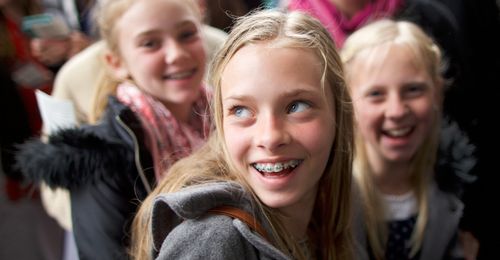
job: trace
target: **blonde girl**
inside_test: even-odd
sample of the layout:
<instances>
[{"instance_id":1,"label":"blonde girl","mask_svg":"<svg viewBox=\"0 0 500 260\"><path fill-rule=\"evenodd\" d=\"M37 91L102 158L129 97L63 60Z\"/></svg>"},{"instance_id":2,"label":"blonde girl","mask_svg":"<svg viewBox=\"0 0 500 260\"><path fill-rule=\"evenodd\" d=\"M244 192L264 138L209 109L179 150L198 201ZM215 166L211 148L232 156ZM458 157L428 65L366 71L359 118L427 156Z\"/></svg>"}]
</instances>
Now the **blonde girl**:
<instances>
[{"instance_id":1,"label":"blonde girl","mask_svg":"<svg viewBox=\"0 0 500 260\"><path fill-rule=\"evenodd\" d=\"M443 86L441 52L437 45L417 26L409 22L398 22L387 20L382 20L364 27L350 36L346 41L341 53L342 59L346 67L346 78L351 94L355 113L356 129L356 154L354 164L354 177L359 197L355 228L357 241L363 245L365 255L360 259L446 259L456 257L456 239L458 224L462 210L462 205L458 199L439 190L433 180L433 170L438 143L438 132L440 128L441 106Z\"/></svg>"},{"instance_id":2,"label":"blonde girl","mask_svg":"<svg viewBox=\"0 0 500 260\"><path fill-rule=\"evenodd\" d=\"M214 89L213 111L217 130L202 149L175 164L169 172L169 177L163 180L142 205L133 223L133 242L132 255L137 259L168 259L172 258L201 259L351 259L350 209L351 165L353 148L351 103L342 75L342 65L329 34L317 20L298 12L287 13L266 10L254 13L239 20L222 49L217 54L211 68L211 82ZM248 222L237 216L228 217L219 210L221 206L235 208L246 213Z\"/></svg>"},{"instance_id":3,"label":"blonde girl","mask_svg":"<svg viewBox=\"0 0 500 260\"><path fill-rule=\"evenodd\" d=\"M163 177L172 163L199 148L208 136L211 124L208 114L208 99L202 82L205 72L205 51L201 33L201 16L196 1L174 0L113 0L104 2L99 14L99 26L105 45L105 60L108 70L97 89L95 101L94 117L96 125L73 129L65 129L50 136L48 145L38 142L27 143L21 154L23 170L30 179L45 181L49 186L69 188L71 199L71 212L76 243L80 259L125 259L130 241L130 226L138 205Z\"/></svg>"}]
</instances>

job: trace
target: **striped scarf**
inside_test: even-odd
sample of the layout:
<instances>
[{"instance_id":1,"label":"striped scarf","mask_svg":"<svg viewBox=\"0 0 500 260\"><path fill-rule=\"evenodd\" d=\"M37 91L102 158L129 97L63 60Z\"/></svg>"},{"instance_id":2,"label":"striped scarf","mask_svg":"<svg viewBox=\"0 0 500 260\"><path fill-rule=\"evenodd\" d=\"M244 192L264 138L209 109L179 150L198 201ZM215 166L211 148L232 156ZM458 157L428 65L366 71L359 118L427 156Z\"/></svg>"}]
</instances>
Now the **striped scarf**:
<instances>
[{"instance_id":1,"label":"striped scarf","mask_svg":"<svg viewBox=\"0 0 500 260\"><path fill-rule=\"evenodd\" d=\"M209 135L211 120L208 110L208 105L207 94L203 87L199 87L201 92L199 99L193 105L193 111L192 116L187 124L177 120L165 106L158 100L142 91L131 83L127 82L119 85L117 89L117 96L118 100L128 106L140 119L146 138L145 143L153 158L155 174L157 183L163 178L169 168L178 160L189 155L203 144Z\"/></svg>"}]
</instances>

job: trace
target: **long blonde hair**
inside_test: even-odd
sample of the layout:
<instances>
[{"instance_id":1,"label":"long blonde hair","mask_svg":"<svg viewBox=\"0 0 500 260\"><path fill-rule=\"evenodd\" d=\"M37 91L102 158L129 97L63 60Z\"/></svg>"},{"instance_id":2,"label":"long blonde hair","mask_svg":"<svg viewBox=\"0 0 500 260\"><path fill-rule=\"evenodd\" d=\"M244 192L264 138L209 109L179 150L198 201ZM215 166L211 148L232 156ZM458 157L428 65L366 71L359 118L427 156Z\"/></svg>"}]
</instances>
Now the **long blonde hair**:
<instances>
[{"instance_id":1,"label":"long blonde hair","mask_svg":"<svg viewBox=\"0 0 500 260\"><path fill-rule=\"evenodd\" d=\"M412 52L416 64L426 69L436 88L432 91L441 94L443 82L442 74L444 67L442 61L440 49L418 26L409 22L400 21L398 22L384 19L365 26L351 35L346 41L341 52L342 59L346 67L346 78L349 86L350 79L356 76L355 68L350 68L359 53L373 52L376 47L388 44L392 45L405 46ZM367 152L365 146L365 141L359 131L355 135L356 153L354 164L354 178L360 192L361 199L363 203L365 227L372 252L376 259L383 259L387 237L387 229L384 219L384 210L379 193L372 178L372 171L368 161ZM415 229L412 234L410 256L414 256L421 247L428 214L427 191L436 156L438 144L438 133L440 125L441 112L440 95L436 95L434 121L430 133L425 139L410 162L410 180L418 201L418 215Z\"/></svg>"},{"instance_id":2,"label":"long blonde hair","mask_svg":"<svg viewBox=\"0 0 500 260\"><path fill-rule=\"evenodd\" d=\"M143 203L133 223L133 240L132 255L138 259L149 259L153 248L150 225L152 202L155 196L164 192L173 192L187 186L207 182L232 180L251 190L243 177L233 167L224 142L221 90L221 75L229 61L239 49L248 44L263 42L272 42L282 47L301 48L313 51L323 65L322 88L329 87L333 94L336 123L335 139L327 166L319 183L319 187L310 227L313 235L312 240L321 259L352 259L352 239L350 229L350 205L351 171L353 155L353 112L349 94L343 78L342 63L329 34L318 21L305 14L298 12L287 13L271 10L266 10L253 13L238 20L223 47L216 55L210 68L210 83L214 87L213 112L216 126L216 130L204 147L187 158L177 162L170 170L167 178L165 178ZM273 244L284 253L299 259L305 259L297 242L293 240L279 219L279 212L264 205L252 194L256 200L257 206L270 222L272 229Z\"/></svg>"},{"instance_id":3,"label":"long blonde hair","mask_svg":"<svg viewBox=\"0 0 500 260\"><path fill-rule=\"evenodd\" d=\"M105 41L107 50L115 55L120 56L120 52L118 39L119 31L116 25L121 17L136 3L143 0L106 0L100 7L96 16L101 38ZM106 72L99 75L98 81L91 103L91 110L88 118L90 123L96 123L101 117L107 105L107 98L109 94L114 94L121 79L117 79L114 77L107 67ZM187 5L187 6L199 20L201 24L202 19L201 12L198 5L195 0L178 0L178 2Z\"/></svg>"}]
</instances>

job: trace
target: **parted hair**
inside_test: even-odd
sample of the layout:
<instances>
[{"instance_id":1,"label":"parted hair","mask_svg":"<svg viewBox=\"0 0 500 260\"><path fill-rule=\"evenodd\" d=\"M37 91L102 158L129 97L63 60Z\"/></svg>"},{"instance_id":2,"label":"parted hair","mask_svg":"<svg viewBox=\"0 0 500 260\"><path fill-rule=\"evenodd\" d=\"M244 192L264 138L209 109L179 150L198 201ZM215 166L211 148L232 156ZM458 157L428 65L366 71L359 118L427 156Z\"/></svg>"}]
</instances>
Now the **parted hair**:
<instances>
[{"instance_id":1,"label":"parted hair","mask_svg":"<svg viewBox=\"0 0 500 260\"><path fill-rule=\"evenodd\" d=\"M415 228L411 237L411 249L410 254L413 258L422 245L424 230L429 216L427 198L428 186L432 176L434 163L437 155L438 141L441 113L441 97L443 82L442 73L444 69L441 51L434 41L423 32L421 28L411 22L383 19L367 25L352 34L346 41L341 51L341 56L346 69L346 78L348 85L351 79L356 76L355 62L361 52L363 55L363 62L370 62L369 55L375 53L377 47L384 46L390 48L395 45L404 46L412 53L412 58L416 65L426 70L433 81L435 88L431 90L435 93L434 112L434 120L430 133L425 139L410 162L410 171L411 184L415 192L418 203L418 215ZM383 259L387 238L387 229L384 219L384 211L379 193L372 179L372 171L368 161L367 152L365 146L366 142L358 131L355 135L356 153L354 161L354 179L361 196L364 212L365 228L372 253L376 259Z\"/></svg>"},{"instance_id":2,"label":"parted hair","mask_svg":"<svg viewBox=\"0 0 500 260\"><path fill-rule=\"evenodd\" d=\"M280 221L280 212L261 203L241 174L235 169L228 153L224 138L221 84L221 76L229 61L242 47L252 44L263 43L280 48L298 48L312 51L322 64L322 89L330 88L334 98L335 130L335 139L325 171L320 180L316 201L310 225L311 240L320 259L352 259L352 238L350 230L350 208L351 172L354 142L353 133L353 112L351 100L343 76L342 63L329 34L317 20L303 13L297 12L288 13L276 10L259 10L238 19L226 42L216 55L210 67L210 82L214 90L212 109L216 130L202 148L188 157L177 162L161 182L142 204L133 224L133 233L132 256L138 259L151 259L153 250L151 227L151 214L154 197L161 193L178 191L184 187L208 182L225 181L236 181L248 190L255 199L256 207L269 221L272 227L271 242L284 253L296 259L306 258L297 241L291 239L289 232Z\"/></svg>"}]
</instances>

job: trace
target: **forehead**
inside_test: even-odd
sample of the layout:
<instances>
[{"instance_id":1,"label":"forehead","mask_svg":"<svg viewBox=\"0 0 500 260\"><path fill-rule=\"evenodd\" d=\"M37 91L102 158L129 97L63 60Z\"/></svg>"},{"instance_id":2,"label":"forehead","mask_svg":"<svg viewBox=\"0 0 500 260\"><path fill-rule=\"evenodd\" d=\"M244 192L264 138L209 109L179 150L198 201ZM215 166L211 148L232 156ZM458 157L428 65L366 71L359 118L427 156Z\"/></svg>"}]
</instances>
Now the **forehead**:
<instances>
[{"instance_id":1,"label":"forehead","mask_svg":"<svg viewBox=\"0 0 500 260\"><path fill-rule=\"evenodd\" d=\"M118 24L122 30L122 31L131 33L137 31L145 30L152 28L168 29L184 21L198 22L198 18L195 11L190 4L177 0L140 0L132 4L118 20Z\"/></svg>"},{"instance_id":2,"label":"forehead","mask_svg":"<svg viewBox=\"0 0 500 260\"><path fill-rule=\"evenodd\" d=\"M400 63L405 63L414 67L420 69L425 67L423 59L416 49L406 44L393 43L391 42L367 48L358 52L355 57L350 64L358 69L362 68L366 68L370 69L374 67L384 67L384 64L395 60Z\"/></svg>"},{"instance_id":3,"label":"forehead","mask_svg":"<svg viewBox=\"0 0 500 260\"><path fill-rule=\"evenodd\" d=\"M383 74L392 74L393 77L401 77L405 76L405 73L418 74L426 74L426 76L430 76L421 57L410 47L406 45L390 43L377 46L360 51L351 62L347 65L348 73L348 80L351 82L358 79L371 75L371 77L379 77Z\"/></svg>"},{"instance_id":4,"label":"forehead","mask_svg":"<svg viewBox=\"0 0 500 260\"><path fill-rule=\"evenodd\" d=\"M293 83L308 82L319 87L323 68L320 61L312 50L304 48L284 47L275 48L272 43L268 42L254 44L248 44L239 49L229 60L222 73L221 83L224 90L232 89L231 84L227 83L237 83L239 86L264 84L270 87L279 84L288 84L293 85Z\"/></svg>"}]
</instances>

